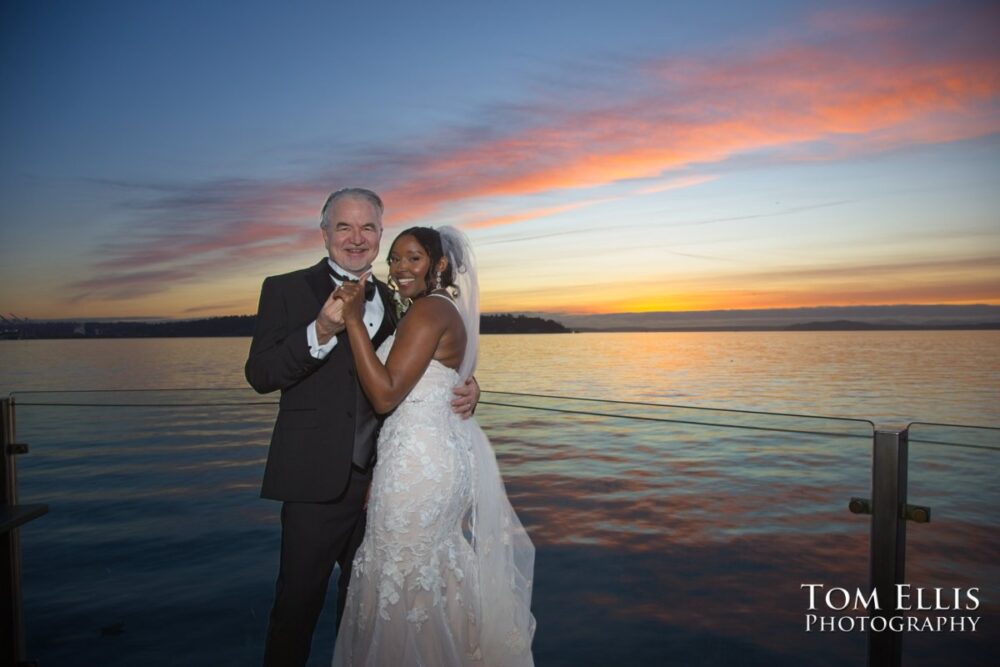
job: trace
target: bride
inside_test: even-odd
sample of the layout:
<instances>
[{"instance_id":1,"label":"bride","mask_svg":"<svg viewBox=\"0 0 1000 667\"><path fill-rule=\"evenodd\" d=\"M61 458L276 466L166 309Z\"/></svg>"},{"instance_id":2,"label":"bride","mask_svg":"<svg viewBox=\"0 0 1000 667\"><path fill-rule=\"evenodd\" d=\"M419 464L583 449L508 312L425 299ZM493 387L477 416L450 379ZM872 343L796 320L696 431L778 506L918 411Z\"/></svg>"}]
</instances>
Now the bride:
<instances>
[{"instance_id":1,"label":"bride","mask_svg":"<svg viewBox=\"0 0 1000 667\"><path fill-rule=\"evenodd\" d=\"M379 436L364 539L356 555L335 648L333 666L533 666L530 646L536 622L530 612L534 549L508 501L491 446L474 419L464 420L451 411L452 388L473 373L477 359L479 322L478 289L473 256L467 238L455 228L414 228L403 231L393 242L388 259L400 296L413 301L395 333L375 353L362 320L363 288L346 282L334 296L343 300L345 321L360 383L377 412L389 413Z\"/></svg>"}]
</instances>

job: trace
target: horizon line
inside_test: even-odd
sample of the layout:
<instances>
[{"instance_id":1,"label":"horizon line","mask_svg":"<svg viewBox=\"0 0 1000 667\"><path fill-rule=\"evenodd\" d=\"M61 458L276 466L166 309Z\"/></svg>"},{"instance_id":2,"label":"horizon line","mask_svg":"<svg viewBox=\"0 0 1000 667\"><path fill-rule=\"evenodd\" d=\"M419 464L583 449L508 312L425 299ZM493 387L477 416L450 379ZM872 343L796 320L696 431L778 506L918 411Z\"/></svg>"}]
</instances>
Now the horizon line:
<instances>
[{"instance_id":1,"label":"horizon line","mask_svg":"<svg viewBox=\"0 0 1000 667\"><path fill-rule=\"evenodd\" d=\"M511 310L483 311L480 315L503 315L562 316L577 318L588 318L622 316L636 317L666 315L760 313L773 313L830 310L845 311L851 309L898 309L909 308L925 310L930 309L975 309L979 308L1000 309L1000 303L938 303L930 304L908 303L837 305L798 306L759 308L723 308L692 310L621 311L607 312L582 312L551 310ZM152 315L130 316L102 316L55 318L34 318L17 316L9 312L6 318L0 312L0 325L15 325L36 322L86 322L91 321L118 322L192 321L228 317L252 317L257 313L222 314L214 314L191 317Z\"/></svg>"}]
</instances>

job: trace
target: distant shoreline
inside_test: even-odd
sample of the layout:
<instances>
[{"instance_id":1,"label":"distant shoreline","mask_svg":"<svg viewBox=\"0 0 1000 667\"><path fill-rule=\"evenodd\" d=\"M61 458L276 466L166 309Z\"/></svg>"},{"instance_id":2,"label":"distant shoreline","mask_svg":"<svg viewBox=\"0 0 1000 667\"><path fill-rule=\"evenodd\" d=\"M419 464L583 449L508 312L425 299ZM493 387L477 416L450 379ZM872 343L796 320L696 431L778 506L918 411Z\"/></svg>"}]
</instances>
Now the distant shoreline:
<instances>
[{"instance_id":1,"label":"distant shoreline","mask_svg":"<svg viewBox=\"0 0 1000 667\"><path fill-rule=\"evenodd\" d=\"M20 321L6 325L0 334L3 340L160 338L221 337L252 337L256 319L254 315L216 317L194 320L148 322L134 321ZM538 317L506 314L488 314L480 317L480 330L482 334L553 333L573 333L570 329L555 321Z\"/></svg>"},{"instance_id":2,"label":"distant shoreline","mask_svg":"<svg viewBox=\"0 0 1000 667\"><path fill-rule=\"evenodd\" d=\"M675 326L643 327L639 326L570 328L550 319L520 315L482 315L480 333L486 335L505 334L640 333L789 332L926 331L971 331L1000 330L1000 322L937 324L873 323L847 320L806 322L783 325ZM255 315L206 318L199 320L148 322L34 322L20 323L17 329L10 328L3 331L3 340L37 340L159 338L252 337Z\"/></svg>"},{"instance_id":3,"label":"distant shoreline","mask_svg":"<svg viewBox=\"0 0 1000 667\"><path fill-rule=\"evenodd\" d=\"M843 331L901 331L982 330L1000 330L1000 322L921 325L872 323L848 321L836 322L812 322L784 325L767 326L763 325L732 326L652 327L579 328L573 330L579 333L672 332L788 332Z\"/></svg>"},{"instance_id":4,"label":"distant shoreline","mask_svg":"<svg viewBox=\"0 0 1000 667\"><path fill-rule=\"evenodd\" d=\"M884 305L802 307L722 310L586 313L531 311L482 314L480 322L481 334L587 333L596 332L728 332L905 331L1000 330L1000 304L888 304ZM103 318L94 319L30 320L11 315L7 317L0 315L0 339L148 338L153 337L243 337L253 335L255 315L214 316L180 320L152 316L123 319Z\"/></svg>"}]
</instances>

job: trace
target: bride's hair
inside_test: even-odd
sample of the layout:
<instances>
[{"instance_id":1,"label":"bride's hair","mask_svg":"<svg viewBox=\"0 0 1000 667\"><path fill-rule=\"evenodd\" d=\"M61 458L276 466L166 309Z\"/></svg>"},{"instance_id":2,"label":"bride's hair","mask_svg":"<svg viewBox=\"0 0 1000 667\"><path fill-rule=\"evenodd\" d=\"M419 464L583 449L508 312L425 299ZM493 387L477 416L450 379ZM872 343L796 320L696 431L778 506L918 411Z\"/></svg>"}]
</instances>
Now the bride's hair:
<instances>
[{"instance_id":1,"label":"bride's hair","mask_svg":"<svg viewBox=\"0 0 1000 667\"><path fill-rule=\"evenodd\" d=\"M423 248L430 258L430 264L424 279L426 290L419 296L425 296L432 291L436 276L435 267L441 258L445 256L440 233L435 228L415 226L407 229L398 234L392 245L402 237L408 235L414 237ZM452 264L449 260L445 269L441 274L441 288L446 288L454 285L454 276Z\"/></svg>"}]
</instances>

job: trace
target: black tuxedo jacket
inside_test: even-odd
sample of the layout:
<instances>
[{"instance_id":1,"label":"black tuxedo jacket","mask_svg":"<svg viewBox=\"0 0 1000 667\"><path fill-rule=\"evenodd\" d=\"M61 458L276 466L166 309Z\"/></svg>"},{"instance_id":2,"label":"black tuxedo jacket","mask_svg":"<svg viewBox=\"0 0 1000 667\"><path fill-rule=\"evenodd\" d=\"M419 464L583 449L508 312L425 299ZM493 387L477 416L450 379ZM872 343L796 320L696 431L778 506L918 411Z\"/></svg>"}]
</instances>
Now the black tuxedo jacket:
<instances>
[{"instance_id":1,"label":"black tuxedo jacket","mask_svg":"<svg viewBox=\"0 0 1000 667\"><path fill-rule=\"evenodd\" d=\"M333 288L329 273L327 259L310 268L266 278L262 286L255 328L245 371L248 382L259 394L280 390L279 410L270 445L261 490L262 497L284 501L325 502L339 497L346 488L350 473L359 400L372 412L356 378L355 367L346 330L339 334L336 346L324 360L316 360L309 352L306 329L316 317ZM391 293L385 284L376 281L378 296L383 300L387 322L383 321L380 333L391 332L395 325L395 311Z\"/></svg>"}]
</instances>

